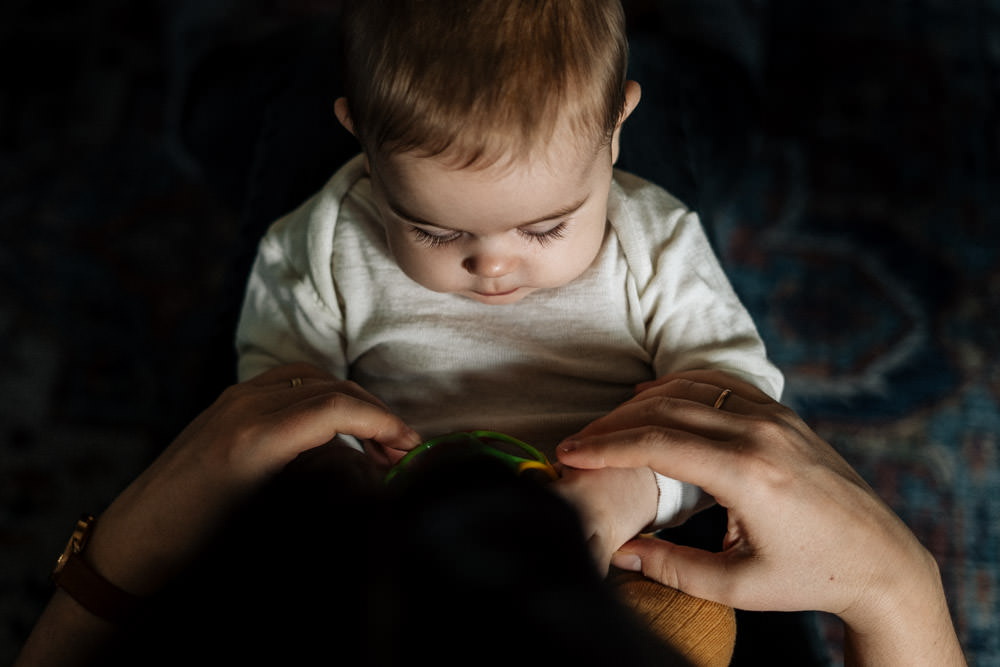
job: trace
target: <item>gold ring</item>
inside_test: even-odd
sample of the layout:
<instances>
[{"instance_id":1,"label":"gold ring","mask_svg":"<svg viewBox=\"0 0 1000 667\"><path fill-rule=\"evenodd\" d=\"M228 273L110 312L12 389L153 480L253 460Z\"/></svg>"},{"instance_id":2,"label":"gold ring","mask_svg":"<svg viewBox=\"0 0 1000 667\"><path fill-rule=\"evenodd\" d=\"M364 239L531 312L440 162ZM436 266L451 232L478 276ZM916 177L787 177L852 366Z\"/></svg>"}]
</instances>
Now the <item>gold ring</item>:
<instances>
[{"instance_id":1,"label":"gold ring","mask_svg":"<svg viewBox=\"0 0 1000 667\"><path fill-rule=\"evenodd\" d=\"M290 387L293 388L297 387L301 385L302 385L302 378L298 377L295 377L290 380Z\"/></svg>"},{"instance_id":2,"label":"gold ring","mask_svg":"<svg viewBox=\"0 0 1000 667\"><path fill-rule=\"evenodd\" d=\"M732 392L732 390L726 387L720 394L716 400L713 407L717 409L721 409L723 405L729 396Z\"/></svg>"}]
</instances>

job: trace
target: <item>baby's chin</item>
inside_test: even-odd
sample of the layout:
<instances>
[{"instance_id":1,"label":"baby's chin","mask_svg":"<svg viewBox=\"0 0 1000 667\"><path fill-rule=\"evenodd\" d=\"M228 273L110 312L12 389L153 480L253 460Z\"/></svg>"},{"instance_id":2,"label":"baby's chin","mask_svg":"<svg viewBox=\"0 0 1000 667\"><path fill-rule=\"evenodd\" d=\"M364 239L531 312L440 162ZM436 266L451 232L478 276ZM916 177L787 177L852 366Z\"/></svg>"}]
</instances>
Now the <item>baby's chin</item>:
<instances>
[{"instance_id":1,"label":"baby's chin","mask_svg":"<svg viewBox=\"0 0 1000 667\"><path fill-rule=\"evenodd\" d=\"M538 288L528 287L520 287L509 291L494 293L486 293L469 290L458 292L458 294L466 298L488 305L509 305L518 302L528 295L534 292Z\"/></svg>"}]
</instances>

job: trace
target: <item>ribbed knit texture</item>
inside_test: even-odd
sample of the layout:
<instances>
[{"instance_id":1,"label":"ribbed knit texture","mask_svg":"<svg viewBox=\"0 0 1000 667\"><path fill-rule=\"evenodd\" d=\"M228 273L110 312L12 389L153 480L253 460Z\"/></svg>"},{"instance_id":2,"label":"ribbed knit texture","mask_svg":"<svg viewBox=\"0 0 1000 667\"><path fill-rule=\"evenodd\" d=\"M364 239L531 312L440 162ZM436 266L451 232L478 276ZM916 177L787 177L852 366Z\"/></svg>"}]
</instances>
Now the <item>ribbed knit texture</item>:
<instances>
[{"instance_id":1,"label":"ribbed knit texture","mask_svg":"<svg viewBox=\"0 0 1000 667\"><path fill-rule=\"evenodd\" d=\"M694 597L675 589L660 584L637 573L627 572L614 572L610 580L616 591L625 603L637 612L653 632L681 653L696 667L724 667L729 665L733 655L736 633L735 613L732 608L718 603Z\"/></svg>"}]
</instances>

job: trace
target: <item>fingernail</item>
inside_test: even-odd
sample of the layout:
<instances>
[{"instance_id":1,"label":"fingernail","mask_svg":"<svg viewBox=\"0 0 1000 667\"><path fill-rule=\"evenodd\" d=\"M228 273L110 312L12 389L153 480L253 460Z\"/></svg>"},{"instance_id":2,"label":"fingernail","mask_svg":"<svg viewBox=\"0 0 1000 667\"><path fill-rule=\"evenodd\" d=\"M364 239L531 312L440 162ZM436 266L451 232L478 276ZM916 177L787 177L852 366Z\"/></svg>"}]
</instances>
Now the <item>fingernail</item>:
<instances>
[{"instance_id":1,"label":"fingernail","mask_svg":"<svg viewBox=\"0 0 1000 667\"><path fill-rule=\"evenodd\" d=\"M611 561L614 566L624 570L636 572L641 571L642 566L641 559L637 554L629 552L622 552L618 551L613 555Z\"/></svg>"},{"instance_id":2,"label":"fingernail","mask_svg":"<svg viewBox=\"0 0 1000 667\"><path fill-rule=\"evenodd\" d=\"M560 444L558 448L560 451L567 452L572 452L576 450L579 446L579 442L575 440L567 440Z\"/></svg>"}]
</instances>

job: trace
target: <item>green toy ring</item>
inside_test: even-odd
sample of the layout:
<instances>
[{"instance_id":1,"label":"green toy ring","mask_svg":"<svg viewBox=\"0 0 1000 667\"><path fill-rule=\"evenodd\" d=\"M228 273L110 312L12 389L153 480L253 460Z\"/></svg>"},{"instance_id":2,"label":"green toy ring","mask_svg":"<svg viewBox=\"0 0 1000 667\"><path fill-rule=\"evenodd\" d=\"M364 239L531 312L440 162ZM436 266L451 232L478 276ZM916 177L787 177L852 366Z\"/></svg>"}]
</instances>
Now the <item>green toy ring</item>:
<instances>
[{"instance_id":1,"label":"green toy ring","mask_svg":"<svg viewBox=\"0 0 1000 667\"><path fill-rule=\"evenodd\" d=\"M552 480L558 479L558 473L545 455L536 448L516 438L499 432L486 430L456 432L436 437L426 441L407 453L401 460L390 469L385 478L386 484L408 467L411 462L422 453L440 444L449 443L462 443L475 448L480 453L491 456L508 464L518 475L527 470L540 470ZM491 441L511 446L525 452L525 456L510 453L497 448Z\"/></svg>"}]
</instances>

